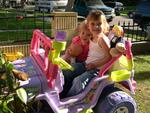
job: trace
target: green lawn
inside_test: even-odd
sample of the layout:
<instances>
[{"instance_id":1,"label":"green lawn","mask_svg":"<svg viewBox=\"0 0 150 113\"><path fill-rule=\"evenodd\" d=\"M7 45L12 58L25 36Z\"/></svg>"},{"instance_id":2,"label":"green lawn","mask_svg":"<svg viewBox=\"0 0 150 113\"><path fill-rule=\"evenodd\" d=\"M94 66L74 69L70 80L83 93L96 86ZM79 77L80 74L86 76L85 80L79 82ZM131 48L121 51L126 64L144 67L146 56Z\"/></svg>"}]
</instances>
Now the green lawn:
<instances>
[{"instance_id":1,"label":"green lawn","mask_svg":"<svg viewBox=\"0 0 150 113\"><path fill-rule=\"evenodd\" d=\"M137 87L135 96L134 96L136 100L137 106L138 108L137 113L150 113L150 108L149 110L150 106L150 55L141 55L139 56L134 56L135 66L135 79L137 82Z\"/></svg>"},{"instance_id":2,"label":"green lawn","mask_svg":"<svg viewBox=\"0 0 150 113\"><path fill-rule=\"evenodd\" d=\"M121 15L124 16L125 16L129 13L127 12L130 11L135 10L136 6L125 6L123 11L121 11Z\"/></svg>"},{"instance_id":3,"label":"green lawn","mask_svg":"<svg viewBox=\"0 0 150 113\"><path fill-rule=\"evenodd\" d=\"M48 16L48 14L39 13L33 14L28 14L25 12L17 12L13 10L5 11L7 10L0 10L0 31L1 29L0 35L0 39L1 41L14 40L20 41L23 40L30 40L32 37L32 33L34 29L39 29L44 30L44 33L49 36L50 36L50 33L51 25L50 21L42 18L44 14L44 16ZM19 18L16 18L17 17Z\"/></svg>"},{"instance_id":4,"label":"green lawn","mask_svg":"<svg viewBox=\"0 0 150 113\"><path fill-rule=\"evenodd\" d=\"M49 30L51 25L50 22L45 20L45 22L42 17L44 15L40 14L42 15L38 14L38 15L31 14L33 15L28 15L24 13L16 13L12 12L6 13L2 11L1 13L0 11L0 29L10 29L8 30L15 29L26 29L24 28L32 29L36 27L38 28L42 28L44 26L45 28L49 28ZM21 18L18 17L23 17Z\"/></svg>"}]
</instances>

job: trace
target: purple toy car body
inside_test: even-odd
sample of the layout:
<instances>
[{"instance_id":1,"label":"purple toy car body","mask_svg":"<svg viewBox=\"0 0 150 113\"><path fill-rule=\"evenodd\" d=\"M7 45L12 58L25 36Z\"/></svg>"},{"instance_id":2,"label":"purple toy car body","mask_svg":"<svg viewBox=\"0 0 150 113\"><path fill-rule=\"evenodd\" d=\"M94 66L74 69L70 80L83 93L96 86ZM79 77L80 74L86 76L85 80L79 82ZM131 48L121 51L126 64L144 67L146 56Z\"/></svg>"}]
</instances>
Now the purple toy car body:
<instances>
[{"instance_id":1,"label":"purple toy car body","mask_svg":"<svg viewBox=\"0 0 150 113\"><path fill-rule=\"evenodd\" d=\"M90 83L87 86L84 91L77 95L60 99L59 94L63 89L64 80L62 72L60 66L52 61L54 57L50 58L50 55L54 49L52 45L54 41L48 37L43 34L40 30L35 30L33 33L33 37L31 43L31 56L18 60L13 62L15 68L22 71L26 72L30 76L28 81L20 81L22 87L24 87L27 91L29 96L28 101L31 99L30 94L37 95L35 100L45 100L54 113L74 113L85 112L90 108L96 113L136 113L136 104L133 98L129 95L117 87L116 88L116 84L123 86L133 93L134 93L136 83L133 79L134 73L132 56L131 49L131 45L129 41L126 41L126 52L114 58L105 65L103 69L99 72L99 76L92 79ZM108 73L106 73L111 67L114 63L118 61L123 55L126 59L128 67L125 69L121 69ZM64 63L61 65L69 65Z\"/></svg>"}]
</instances>

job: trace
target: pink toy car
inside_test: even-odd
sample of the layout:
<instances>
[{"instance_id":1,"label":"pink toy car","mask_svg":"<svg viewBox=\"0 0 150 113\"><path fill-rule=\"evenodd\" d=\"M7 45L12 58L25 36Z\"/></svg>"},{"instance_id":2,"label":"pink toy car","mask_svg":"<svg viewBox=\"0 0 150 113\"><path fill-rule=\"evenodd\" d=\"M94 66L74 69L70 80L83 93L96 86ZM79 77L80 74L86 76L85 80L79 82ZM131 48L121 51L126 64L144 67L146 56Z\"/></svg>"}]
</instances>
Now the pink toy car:
<instances>
[{"instance_id":1,"label":"pink toy car","mask_svg":"<svg viewBox=\"0 0 150 113\"><path fill-rule=\"evenodd\" d=\"M87 113L89 109L92 109L94 113L136 113L136 104L134 99L128 94L119 88L117 84L126 88L133 94L134 94L136 83L133 78L134 76L134 68L132 55L131 48L131 44L129 41L125 41L126 50L125 53L111 59L104 67L99 73L99 76L92 79L90 83L87 86L84 91L77 95L60 99L59 94L63 89L64 80L63 75L61 69L72 69L71 66L64 61L59 57L61 51L65 50L65 43L64 39L66 34L60 32L56 38L56 40L52 40L41 32L40 30L34 30L32 39L31 44L31 48L30 52L31 56L13 62L15 68L19 70L23 71L29 74L30 78L26 81L20 81L22 87L24 87L28 93L29 96L28 99L29 102L33 95L37 95L35 101L44 100L49 107L53 111L42 111L42 109L37 113L47 113L45 112L53 113L51 112L58 113ZM113 71L106 73L117 61L123 68ZM120 61L123 62L121 65Z\"/></svg>"}]
</instances>

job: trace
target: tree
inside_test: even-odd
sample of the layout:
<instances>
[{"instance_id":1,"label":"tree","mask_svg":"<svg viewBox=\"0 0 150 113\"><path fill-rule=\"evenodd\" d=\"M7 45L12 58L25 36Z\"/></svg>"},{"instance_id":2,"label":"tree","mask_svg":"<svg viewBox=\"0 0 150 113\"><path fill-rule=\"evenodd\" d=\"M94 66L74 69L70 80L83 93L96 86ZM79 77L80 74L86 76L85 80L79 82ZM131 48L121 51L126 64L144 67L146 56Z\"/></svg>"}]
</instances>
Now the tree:
<instances>
[{"instance_id":1,"label":"tree","mask_svg":"<svg viewBox=\"0 0 150 113\"><path fill-rule=\"evenodd\" d=\"M2 7L5 7L6 5L6 0L3 0L2 3Z\"/></svg>"},{"instance_id":2,"label":"tree","mask_svg":"<svg viewBox=\"0 0 150 113\"><path fill-rule=\"evenodd\" d=\"M73 7L75 0L68 0L68 1L65 11L70 11Z\"/></svg>"}]
</instances>

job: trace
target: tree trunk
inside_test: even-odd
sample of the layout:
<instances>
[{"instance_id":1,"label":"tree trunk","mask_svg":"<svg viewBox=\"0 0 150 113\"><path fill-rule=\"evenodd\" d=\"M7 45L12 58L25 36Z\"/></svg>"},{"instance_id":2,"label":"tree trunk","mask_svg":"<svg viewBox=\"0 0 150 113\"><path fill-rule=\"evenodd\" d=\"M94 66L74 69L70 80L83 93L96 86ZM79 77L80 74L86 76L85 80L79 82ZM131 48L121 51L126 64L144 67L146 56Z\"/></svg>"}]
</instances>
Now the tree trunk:
<instances>
[{"instance_id":1,"label":"tree trunk","mask_svg":"<svg viewBox=\"0 0 150 113\"><path fill-rule=\"evenodd\" d=\"M6 0L3 0L2 3L2 7L5 7Z\"/></svg>"},{"instance_id":2,"label":"tree trunk","mask_svg":"<svg viewBox=\"0 0 150 113\"><path fill-rule=\"evenodd\" d=\"M71 11L72 7L73 9L74 1L76 0L68 0L68 3L67 3L65 11Z\"/></svg>"},{"instance_id":3,"label":"tree trunk","mask_svg":"<svg viewBox=\"0 0 150 113\"><path fill-rule=\"evenodd\" d=\"M2 7L2 0L0 0L0 7Z\"/></svg>"}]
</instances>

